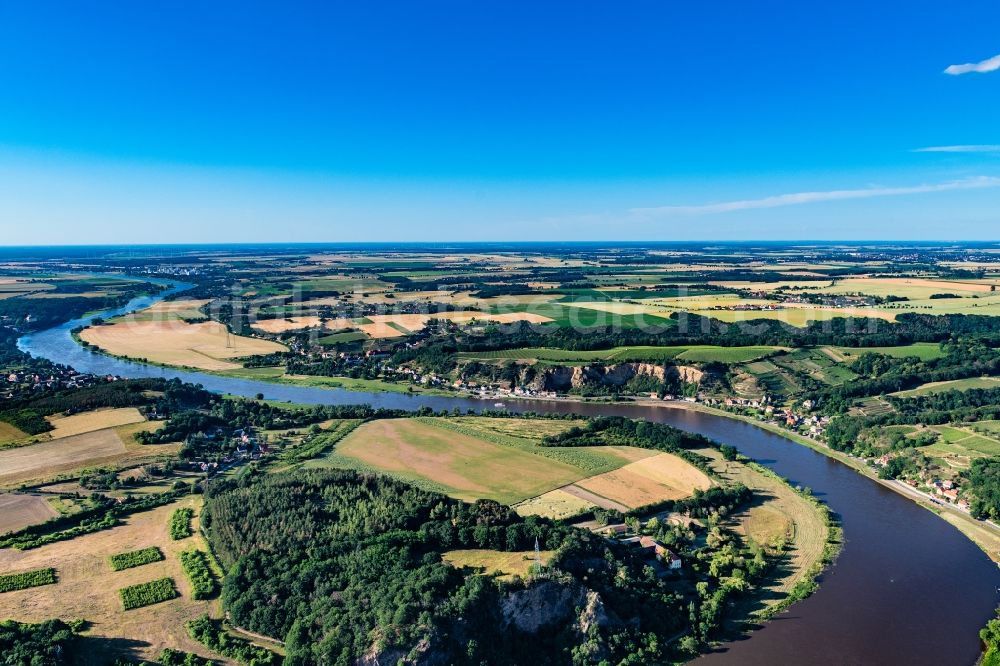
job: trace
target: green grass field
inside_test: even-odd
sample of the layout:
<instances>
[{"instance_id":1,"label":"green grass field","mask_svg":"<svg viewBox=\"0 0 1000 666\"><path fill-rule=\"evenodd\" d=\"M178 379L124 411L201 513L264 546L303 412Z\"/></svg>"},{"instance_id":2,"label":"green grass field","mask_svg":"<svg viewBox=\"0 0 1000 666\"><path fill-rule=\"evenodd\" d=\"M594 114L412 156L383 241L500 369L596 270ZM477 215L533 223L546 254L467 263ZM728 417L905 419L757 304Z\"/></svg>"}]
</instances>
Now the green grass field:
<instances>
[{"instance_id":1,"label":"green grass field","mask_svg":"<svg viewBox=\"0 0 1000 666\"><path fill-rule=\"evenodd\" d=\"M574 448L540 447L540 437L573 426L574 421L530 421L518 419L488 419L477 417L421 418L379 420L366 423L355 429L338 443L333 451L305 463L305 467L327 467L356 469L360 471L387 473L425 488L466 500L484 498L512 504L597 474L617 469L649 453L627 447L584 447Z\"/></svg>"},{"instance_id":2,"label":"green grass field","mask_svg":"<svg viewBox=\"0 0 1000 666\"><path fill-rule=\"evenodd\" d=\"M891 394L900 397L911 397L941 393L953 390L985 389L1000 388L1000 378L992 377L977 377L950 381L929 383L908 391L903 391Z\"/></svg>"},{"instance_id":3,"label":"green grass field","mask_svg":"<svg viewBox=\"0 0 1000 666\"><path fill-rule=\"evenodd\" d=\"M843 356L848 361L852 361L866 352L876 353L899 358L915 356L924 361L940 358L945 355L937 343L925 343L921 342L909 345L888 347L867 347L863 348L831 347L834 352Z\"/></svg>"},{"instance_id":4,"label":"green grass field","mask_svg":"<svg viewBox=\"0 0 1000 666\"><path fill-rule=\"evenodd\" d=\"M608 362L662 362L674 359L683 361L702 362L742 363L761 358L781 350L781 348L765 346L737 347L697 346L629 346L602 350L573 351L548 348L530 348L482 352L463 352L456 355L461 359L485 361L516 359L557 362L591 362L595 361Z\"/></svg>"},{"instance_id":5,"label":"green grass field","mask_svg":"<svg viewBox=\"0 0 1000 666\"><path fill-rule=\"evenodd\" d=\"M326 456L325 462L338 466L353 466L364 471L374 469L463 500L492 499L509 504L540 494L584 477L588 474L579 468L516 448L503 446L481 439L454 432L417 419L375 420L355 429L337 445L333 455ZM310 462L307 466L323 466L324 459Z\"/></svg>"},{"instance_id":6,"label":"green grass field","mask_svg":"<svg viewBox=\"0 0 1000 666\"><path fill-rule=\"evenodd\" d=\"M771 360L777 365L790 371L807 375L828 385L839 385L858 377L855 373L843 365L834 360L831 356L819 349L797 349L788 353L775 356Z\"/></svg>"},{"instance_id":7,"label":"green grass field","mask_svg":"<svg viewBox=\"0 0 1000 666\"><path fill-rule=\"evenodd\" d=\"M613 326L624 328L651 328L656 329L675 326L674 322L668 318L647 314L636 315L632 314L625 315L573 306L572 305L552 302L512 307L491 307L487 310L492 314L499 314L507 312L521 311L541 315L553 320L553 324L564 327L587 328Z\"/></svg>"},{"instance_id":8,"label":"green grass field","mask_svg":"<svg viewBox=\"0 0 1000 666\"><path fill-rule=\"evenodd\" d=\"M328 335L318 339L318 343L322 345L332 345L345 344L367 340L369 336L361 331L345 331Z\"/></svg>"},{"instance_id":9,"label":"green grass field","mask_svg":"<svg viewBox=\"0 0 1000 666\"><path fill-rule=\"evenodd\" d=\"M970 455L980 454L991 456L1000 456L1000 440L995 439L987 434L978 434L969 427L954 425L949 426L942 425L929 428L940 434L942 443L965 450Z\"/></svg>"}]
</instances>

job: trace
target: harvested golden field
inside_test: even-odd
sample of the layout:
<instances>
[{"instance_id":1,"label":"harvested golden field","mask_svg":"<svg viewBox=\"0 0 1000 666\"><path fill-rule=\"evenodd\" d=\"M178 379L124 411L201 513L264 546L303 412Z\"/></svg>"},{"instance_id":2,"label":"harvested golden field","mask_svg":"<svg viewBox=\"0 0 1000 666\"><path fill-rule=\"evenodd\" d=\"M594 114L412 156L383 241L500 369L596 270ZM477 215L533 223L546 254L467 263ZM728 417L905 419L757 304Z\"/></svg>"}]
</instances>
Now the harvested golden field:
<instances>
[{"instance_id":1,"label":"harvested golden field","mask_svg":"<svg viewBox=\"0 0 1000 666\"><path fill-rule=\"evenodd\" d=\"M0 483L8 483L15 479L32 478L43 473L53 473L59 470L71 468L114 458L125 452L125 445L113 428L99 431L86 433L7 450L0 451Z\"/></svg>"},{"instance_id":2,"label":"harvested golden field","mask_svg":"<svg viewBox=\"0 0 1000 666\"><path fill-rule=\"evenodd\" d=\"M375 339L398 337L423 330L432 319L447 320L462 324L475 320L486 322L509 323L520 321L527 321L533 323L543 323L553 321L549 317L532 313L516 312L497 314L475 311L462 311L431 314L396 314L374 315L358 319L339 318L327 321L324 326L331 330L358 329ZM255 327L274 333L318 324L318 318L312 317L293 318L294 324L283 320L272 320L285 323L288 328L278 323L258 322ZM317 323L306 323L314 320Z\"/></svg>"},{"instance_id":3,"label":"harvested golden field","mask_svg":"<svg viewBox=\"0 0 1000 666\"><path fill-rule=\"evenodd\" d=\"M706 489L711 486L711 480L700 470L677 456L665 452L627 464L619 469L578 481L575 485L585 490L631 508L636 508L668 499L680 499L688 497L697 489Z\"/></svg>"},{"instance_id":4,"label":"harvested golden field","mask_svg":"<svg viewBox=\"0 0 1000 666\"><path fill-rule=\"evenodd\" d=\"M369 317L375 325L387 324L387 325L399 327L411 332L417 332L424 328L431 317L421 314L394 314L390 315L380 315Z\"/></svg>"},{"instance_id":5,"label":"harvested golden field","mask_svg":"<svg viewBox=\"0 0 1000 666\"><path fill-rule=\"evenodd\" d=\"M399 291L387 293L368 294L358 299L366 303L385 305L391 305L396 303L409 302L448 303L452 301L452 294L456 292L445 290L429 290L427 291ZM318 301L312 301L309 303L315 303Z\"/></svg>"},{"instance_id":6,"label":"harvested golden field","mask_svg":"<svg viewBox=\"0 0 1000 666\"><path fill-rule=\"evenodd\" d=\"M82 339L113 355L147 360L167 365L184 366L207 370L220 370L235 369L243 366L228 360L257 355L288 351L285 346L274 342L229 334L225 326L213 321L191 324L180 321L125 321L114 324L87 328L79 335Z\"/></svg>"},{"instance_id":7,"label":"harvested golden field","mask_svg":"<svg viewBox=\"0 0 1000 666\"><path fill-rule=\"evenodd\" d=\"M6 444L28 438L30 436L7 422L0 421L0 445Z\"/></svg>"},{"instance_id":8,"label":"harvested golden field","mask_svg":"<svg viewBox=\"0 0 1000 666\"><path fill-rule=\"evenodd\" d=\"M200 507L200 499L192 497L176 503L127 517L123 526L26 551L0 549L0 571L19 571L50 567L56 568L58 582L54 585L0 594L0 617L35 623L53 617L86 618L93 625L85 634L96 638L101 646L100 653L91 655L94 663L106 664L109 657L117 656L153 661L164 647L194 652L206 657L215 656L187 636L183 623L206 612L217 614L218 601L193 601L189 581L181 569L178 553L196 544L205 547L199 535L176 542L167 537L168 516L179 506ZM118 594L120 588L157 579L164 577L173 577L181 594L180 598L124 612ZM115 572L108 566L108 558L114 554L152 546L159 547L166 557L163 561Z\"/></svg>"},{"instance_id":9,"label":"harvested golden field","mask_svg":"<svg viewBox=\"0 0 1000 666\"><path fill-rule=\"evenodd\" d=\"M47 433L54 439L61 438L128 424L144 422L145 419L136 408L130 407L128 408L118 408L102 409L80 413L69 416L51 416L46 418L55 429Z\"/></svg>"},{"instance_id":10,"label":"harvested golden field","mask_svg":"<svg viewBox=\"0 0 1000 666\"><path fill-rule=\"evenodd\" d=\"M486 575L498 574L502 578L510 578L516 575L526 579L535 561L535 551L514 551L508 552L483 549L470 549L444 552L442 557L445 562L456 568L468 567L477 570ZM543 566L548 563L555 551L540 551L539 555Z\"/></svg>"},{"instance_id":11,"label":"harvested golden field","mask_svg":"<svg viewBox=\"0 0 1000 666\"><path fill-rule=\"evenodd\" d=\"M541 441L544 437L561 433L573 427L585 425L583 420L556 420L492 417L472 416L465 416L456 420L464 428L480 432L486 435L491 433L532 440ZM628 447L628 451L637 451L641 458L643 454L654 455L644 450ZM616 449L624 447L604 447L610 449Z\"/></svg>"},{"instance_id":12,"label":"harvested golden field","mask_svg":"<svg viewBox=\"0 0 1000 666\"><path fill-rule=\"evenodd\" d=\"M198 309L210 302L210 299L180 299L176 300L167 300L158 302L145 310L145 312L170 312L175 313Z\"/></svg>"},{"instance_id":13,"label":"harvested golden field","mask_svg":"<svg viewBox=\"0 0 1000 666\"><path fill-rule=\"evenodd\" d=\"M510 503L537 496L574 481L585 475L579 468L520 449L497 444L415 419L386 419L366 423L354 430L336 446L338 456L358 461L370 468L388 473L410 481L428 481L455 497L466 500L485 498Z\"/></svg>"},{"instance_id":14,"label":"harvested golden field","mask_svg":"<svg viewBox=\"0 0 1000 666\"><path fill-rule=\"evenodd\" d=\"M0 495L0 534L21 529L27 526L43 522L58 514L42 496L26 494L5 493Z\"/></svg>"},{"instance_id":15,"label":"harvested golden field","mask_svg":"<svg viewBox=\"0 0 1000 666\"><path fill-rule=\"evenodd\" d=\"M323 323L320 317L316 316L308 316L304 317L294 317L279 319L271 319L259 320L253 323L253 328L272 334L278 334L294 330L298 330L311 327L319 327Z\"/></svg>"},{"instance_id":16,"label":"harvested golden field","mask_svg":"<svg viewBox=\"0 0 1000 666\"><path fill-rule=\"evenodd\" d=\"M49 293L44 291L35 293L28 294L25 298L32 299L51 299L82 298L97 298L107 296L109 292L101 291L91 291L76 293Z\"/></svg>"},{"instance_id":17,"label":"harvested golden field","mask_svg":"<svg viewBox=\"0 0 1000 666\"><path fill-rule=\"evenodd\" d=\"M198 309L211 301L207 299L180 299L182 300L162 301L158 302L149 307L116 320L117 322L138 321L171 321L192 319L197 320L206 316Z\"/></svg>"},{"instance_id":18,"label":"harvested golden field","mask_svg":"<svg viewBox=\"0 0 1000 666\"><path fill-rule=\"evenodd\" d=\"M513 507L518 514L522 516L535 515L555 519L561 519L576 515L594 508L594 504L563 489L556 489L535 497L520 502Z\"/></svg>"},{"instance_id":19,"label":"harvested golden field","mask_svg":"<svg viewBox=\"0 0 1000 666\"><path fill-rule=\"evenodd\" d=\"M603 496L597 494L582 487L577 484L571 484L558 489L592 506L619 511L623 513L630 511L631 507Z\"/></svg>"},{"instance_id":20,"label":"harvested golden field","mask_svg":"<svg viewBox=\"0 0 1000 666\"><path fill-rule=\"evenodd\" d=\"M933 293L954 292L987 293L991 291L991 284L979 282L973 280L965 281L895 277L884 278L851 278L838 281L836 285L822 289L822 293L865 293L875 295L891 295L904 296L914 299L926 299Z\"/></svg>"},{"instance_id":21,"label":"harvested golden field","mask_svg":"<svg viewBox=\"0 0 1000 666\"><path fill-rule=\"evenodd\" d=\"M415 332L415 329L407 329L404 331L393 326L389 321L385 320L374 321L373 319L372 323L366 324L356 324L357 328L373 339L384 339L404 336L411 332ZM417 330L424 327L420 326Z\"/></svg>"},{"instance_id":22,"label":"harvested golden field","mask_svg":"<svg viewBox=\"0 0 1000 666\"><path fill-rule=\"evenodd\" d=\"M0 451L0 487L9 487L21 483L49 479L57 475L91 466L119 463L125 461L134 462L150 461L178 453L181 444L167 444L144 446L135 442L134 434L140 430L153 431L163 426L163 422L144 422L109 428L13 448Z\"/></svg>"},{"instance_id":23,"label":"harvested golden field","mask_svg":"<svg viewBox=\"0 0 1000 666\"><path fill-rule=\"evenodd\" d=\"M770 546L778 542L790 540L794 534L794 526L790 518L777 509L766 506L751 506L741 517L740 530L745 536L759 544Z\"/></svg>"}]
</instances>

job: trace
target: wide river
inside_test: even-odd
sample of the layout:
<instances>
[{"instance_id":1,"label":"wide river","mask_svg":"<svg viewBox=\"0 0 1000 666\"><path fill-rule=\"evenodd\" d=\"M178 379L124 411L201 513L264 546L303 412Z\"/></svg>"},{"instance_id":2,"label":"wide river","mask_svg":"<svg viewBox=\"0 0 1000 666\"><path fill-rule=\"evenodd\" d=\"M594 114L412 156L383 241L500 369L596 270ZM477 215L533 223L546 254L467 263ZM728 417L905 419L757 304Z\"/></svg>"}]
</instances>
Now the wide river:
<instances>
[{"instance_id":1,"label":"wide river","mask_svg":"<svg viewBox=\"0 0 1000 666\"><path fill-rule=\"evenodd\" d=\"M972 665L979 655L978 629L992 617L998 602L1000 571L981 550L950 525L913 502L821 454L749 424L718 416L665 406L583 404L560 401L504 401L508 410L627 416L665 423L733 445L795 483L809 487L841 517L846 543L836 563L823 575L819 591L743 639L726 644L720 651L701 658L697 663L749 665L901 664ZM127 362L83 350L70 336L71 329L89 322L84 319L20 338L17 346L31 354L73 367L82 372L130 377L176 377L223 393L313 404L369 404L385 408L482 409L493 405L472 399L301 387L223 377ZM145 307L163 297L136 299L121 309L100 314L106 317ZM188 286L177 283L176 292Z\"/></svg>"}]
</instances>

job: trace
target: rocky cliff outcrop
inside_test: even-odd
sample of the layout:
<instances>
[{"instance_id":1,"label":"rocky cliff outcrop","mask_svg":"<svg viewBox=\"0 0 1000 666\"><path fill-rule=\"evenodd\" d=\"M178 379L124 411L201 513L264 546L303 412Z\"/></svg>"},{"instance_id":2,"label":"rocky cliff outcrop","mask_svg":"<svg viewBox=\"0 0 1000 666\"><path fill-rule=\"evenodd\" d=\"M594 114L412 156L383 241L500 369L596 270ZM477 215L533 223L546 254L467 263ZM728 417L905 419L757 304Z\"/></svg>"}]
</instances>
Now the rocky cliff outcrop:
<instances>
[{"instance_id":1,"label":"rocky cliff outcrop","mask_svg":"<svg viewBox=\"0 0 1000 666\"><path fill-rule=\"evenodd\" d=\"M573 616L577 608L584 605L587 599L587 590L577 583L562 583L554 581L544 581L530 586L523 590L508 593L501 601L501 614L504 628L511 626L528 633L535 633L543 627L569 621Z\"/></svg>"},{"instance_id":2,"label":"rocky cliff outcrop","mask_svg":"<svg viewBox=\"0 0 1000 666\"><path fill-rule=\"evenodd\" d=\"M536 390L564 392L587 385L623 386L637 376L649 376L663 383L673 378L688 383L699 383L705 373L693 366L669 366L647 363L623 363L611 365L565 366L550 367L536 373L530 387Z\"/></svg>"}]
</instances>

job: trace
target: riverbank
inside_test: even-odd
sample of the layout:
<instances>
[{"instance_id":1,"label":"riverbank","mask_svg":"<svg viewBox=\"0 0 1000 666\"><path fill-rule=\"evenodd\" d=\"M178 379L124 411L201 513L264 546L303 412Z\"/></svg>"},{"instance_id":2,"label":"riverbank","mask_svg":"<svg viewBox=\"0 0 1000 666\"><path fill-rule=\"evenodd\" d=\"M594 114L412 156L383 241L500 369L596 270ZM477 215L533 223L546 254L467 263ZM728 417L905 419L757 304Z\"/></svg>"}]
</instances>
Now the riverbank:
<instances>
[{"instance_id":1,"label":"riverbank","mask_svg":"<svg viewBox=\"0 0 1000 666\"><path fill-rule=\"evenodd\" d=\"M834 561L842 546L843 533L828 507L805 490L793 487L787 480L760 464L741 456L736 461L727 461L717 448L694 450L709 459L709 465L720 478L747 486L755 493L755 499L751 505L730 518L744 538L754 541L774 555L780 552L780 560L773 568L759 591L738 602L741 607L735 614L747 618L729 631L739 633L756 628L760 623L771 619L796 602L809 596L818 589L818 578Z\"/></svg>"},{"instance_id":2,"label":"riverbank","mask_svg":"<svg viewBox=\"0 0 1000 666\"><path fill-rule=\"evenodd\" d=\"M978 520L957 507L937 502L931 498L897 481L882 479L861 459L830 448L819 442L749 416L740 415L698 403L678 401L667 403L646 399L635 402L645 405L684 409L727 418L747 423L809 448L850 467L862 475L907 498L922 507L934 513L953 526L985 552L989 558L1000 565L1000 528L988 522Z\"/></svg>"},{"instance_id":3,"label":"riverbank","mask_svg":"<svg viewBox=\"0 0 1000 666\"><path fill-rule=\"evenodd\" d=\"M226 377L264 381L278 384L318 388L335 388L359 392L415 394L448 397L455 397L455 392L437 388L407 383L400 383L377 379L355 378L339 376L334 377L317 375L288 375L280 367L263 367L261 368L247 368L219 371L209 371L209 374Z\"/></svg>"},{"instance_id":4,"label":"riverbank","mask_svg":"<svg viewBox=\"0 0 1000 666\"><path fill-rule=\"evenodd\" d=\"M822 443L767 422L751 417L693 402L683 401L664 401L645 398L615 402L605 398L587 399L576 396L545 397L529 396L504 396L495 399L500 402L511 401L589 405L635 405L645 407L669 408L694 411L744 422L820 453L849 467L853 470L931 511L953 526L974 543L993 561L1000 564L1000 527L988 522L980 521L958 508L938 501L895 481L880 479L864 460L830 448ZM417 395L474 400L487 408L495 398L484 398L454 390L378 380L315 376L289 376L280 368L244 368L221 371L209 371L145 362L151 365L171 369L200 372L221 377L266 382L271 384L372 393ZM91 347L90 352L115 357L103 350L96 351ZM138 359L121 359L134 362ZM80 338L73 336L78 344Z\"/></svg>"}]
</instances>

